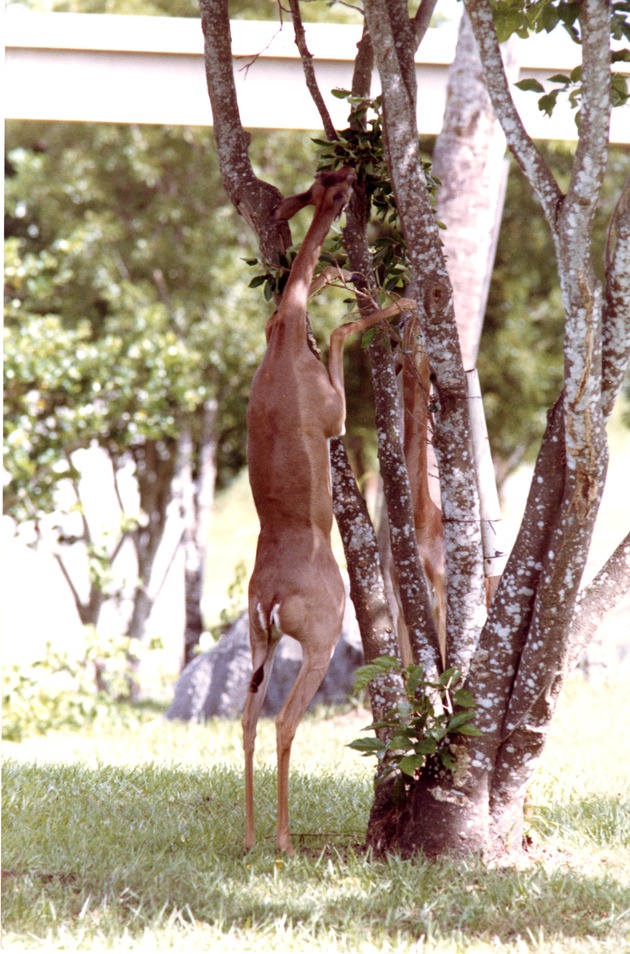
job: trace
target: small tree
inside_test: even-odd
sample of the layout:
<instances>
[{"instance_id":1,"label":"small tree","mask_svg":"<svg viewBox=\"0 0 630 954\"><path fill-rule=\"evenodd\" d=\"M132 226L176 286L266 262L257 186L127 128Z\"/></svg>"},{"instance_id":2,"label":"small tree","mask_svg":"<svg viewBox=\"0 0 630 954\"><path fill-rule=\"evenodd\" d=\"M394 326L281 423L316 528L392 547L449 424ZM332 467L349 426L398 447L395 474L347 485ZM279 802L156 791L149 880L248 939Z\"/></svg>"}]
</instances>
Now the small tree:
<instances>
[{"instance_id":1,"label":"small tree","mask_svg":"<svg viewBox=\"0 0 630 954\"><path fill-rule=\"evenodd\" d=\"M521 529L485 623L485 611L479 510L463 372L450 283L417 142L414 55L436 2L422 2L412 19L404 0L365 0L366 31L357 53L352 94L365 105L374 57L383 89L382 125L362 107L352 114L349 129L338 134L322 107L322 124L338 159L353 162L360 176L344 234L346 253L359 290L375 289L374 257L366 235L370 204L392 194L400 227L399 258L411 296L416 298L435 388L434 439L440 474L448 580L447 670L443 675L424 582L414 547L408 482L405 476L393 365L388 344L377 339L370 347L381 465L402 605L416 664L412 676L401 677L399 665L382 664L383 677L372 684L372 703L383 746L410 737L409 693L422 709L428 692L443 697L455 721L421 721L435 745L417 738L416 760L394 768L378 786L367 842L377 851L501 851L520 842L525 792L541 752L561 686L602 616L630 582L630 535L625 538L591 586L579 589L605 476L607 459L605 425L622 384L630 353L630 185L626 185L613 217L604 286L594 277L592 227L607 160L609 109L626 95L622 79L611 77L611 37L629 37L628 4L586 0L578 4L554 0L535 4L467 0L466 6L480 53L490 97L513 154L543 208L554 244L565 319L563 389L550 411ZM512 33L554 28L559 24L567 27L582 53L581 69L557 83L580 103L579 139L568 187L564 192L519 120L505 73L498 42ZM257 233L263 256L273 267L289 242L286 227L273 222L270 213L279 196L277 189L257 179L251 168L232 77L227 0L199 0L206 43L206 66L220 166L229 196ZM397 652L372 530L339 441L332 448L337 518L344 541L354 600L368 662ZM297 1L290 4L301 51L309 65ZM477 704L474 735L469 729L471 700ZM464 690L450 685L460 672Z\"/></svg>"},{"instance_id":2,"label":"small tree","mask_svg":"<svg viewBox=\"0 0 630 954\"><path fill-rule=\"evenodd\" d=\"M10 124L7 134L5 285L5 510L19 522L44 532L72 592L81 622L97 626L105 600L123 595L131 606L128 619L120 622L129 636L140 639L165 574L156 564L169 512L180 518L186 553L187 624L183 657L189 656L202 631L200 608L205 547L217 468L225 477L242 466L243 425L241 411L244 393L261 347L248 343L248 280L236 281L236 254L217 242L209 262L207 215L213 209L216 223L236 218L207 169L207 132L140 127ZM103 473L119 509L105 529L97 507L88 507L80 471L81 451L100 447ZM130 579L124 581L115 563L123 548L134 555ZM68 515L60 520L61 488ZM196 179L204 188L189 188ZM219 416L217 394L223 394Z\"/></svg>"}]
</instances>

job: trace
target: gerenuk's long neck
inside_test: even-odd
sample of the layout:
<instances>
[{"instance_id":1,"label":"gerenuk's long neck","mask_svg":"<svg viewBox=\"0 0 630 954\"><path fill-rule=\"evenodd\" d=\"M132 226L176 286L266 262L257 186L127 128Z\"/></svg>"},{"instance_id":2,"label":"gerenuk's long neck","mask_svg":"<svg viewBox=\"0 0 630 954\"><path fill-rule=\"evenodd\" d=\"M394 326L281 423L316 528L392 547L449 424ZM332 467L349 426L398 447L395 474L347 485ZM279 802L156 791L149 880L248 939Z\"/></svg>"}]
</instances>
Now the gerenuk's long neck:
<instances>
[{"instance_id":1,"label":"gerenuk's long neck","mask_svg":"<svg viewBox=\"0 0 630 954\"><path fill-rule=\"evenodd\" d=\"M306 314L310 287L315 269L325 240L335 217L335 208L316 208L313 219L298 253L293 263L289 277L285 286L277 313L278 318L289 319L291 324L296 326L296 331L306 323Z\"/></svg>"}]
</instances>

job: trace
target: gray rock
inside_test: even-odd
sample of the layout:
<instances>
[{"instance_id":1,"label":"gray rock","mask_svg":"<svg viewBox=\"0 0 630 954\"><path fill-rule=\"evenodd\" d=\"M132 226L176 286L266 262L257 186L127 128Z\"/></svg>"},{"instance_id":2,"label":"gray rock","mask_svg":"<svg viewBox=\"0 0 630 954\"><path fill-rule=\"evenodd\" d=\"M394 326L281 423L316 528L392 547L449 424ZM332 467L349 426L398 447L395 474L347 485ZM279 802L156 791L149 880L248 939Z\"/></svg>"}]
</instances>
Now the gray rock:
<instances>
[{"instance_id":1,"label":"gray rock","mask_svg":"<svg viewBox=\"0 0 630 954\"><path fill-rule=\"evenodd\" d=\"M247 613L243 613L212 649L197 656L183 671L176 685L174 699L166 714L166 718L190 721L203 721L214 716L235 717L242 713L252 672ZM311 705L343 703L352 693L355 671L364 661L362 646L352 602L347 598L341 637L336 648L327 673ZM301 649L297 641L285 636L276 650L270 682L263 709L263 715L274 716L279 712L296 677L301 663Z\"/></svg>"}]
</instances>

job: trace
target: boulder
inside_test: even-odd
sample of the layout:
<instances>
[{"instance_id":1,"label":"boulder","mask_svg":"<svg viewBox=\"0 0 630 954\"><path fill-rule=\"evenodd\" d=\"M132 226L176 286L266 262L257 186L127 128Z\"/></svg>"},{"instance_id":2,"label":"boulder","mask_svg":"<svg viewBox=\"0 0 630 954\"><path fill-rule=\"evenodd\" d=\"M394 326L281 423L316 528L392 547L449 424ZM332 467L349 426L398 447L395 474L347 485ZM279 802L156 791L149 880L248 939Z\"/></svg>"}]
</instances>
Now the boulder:
<instances>
[{"instance_id":1,"label":"boulder","mask_svg":"<svg viewBox=\"0 0 630 954\"><path fill-rule=\"evenodd\" d=\"M232 625L213 648L195 657L183 671L176 685L174 699L166 714L166 718L190 721L202 721L215 716L230 717L241 716L252 672L247 613L243 613ZM333 655L328 671L311 705L343 703L352 693L355 670L363 664L364 658L360 636L352 602L347 597L341 637ZM279 712L296 677L301 663L301 648L297 640L284 636L275 653L272 674L262 713L274 717Z\"/></svg>"}]
</instances>

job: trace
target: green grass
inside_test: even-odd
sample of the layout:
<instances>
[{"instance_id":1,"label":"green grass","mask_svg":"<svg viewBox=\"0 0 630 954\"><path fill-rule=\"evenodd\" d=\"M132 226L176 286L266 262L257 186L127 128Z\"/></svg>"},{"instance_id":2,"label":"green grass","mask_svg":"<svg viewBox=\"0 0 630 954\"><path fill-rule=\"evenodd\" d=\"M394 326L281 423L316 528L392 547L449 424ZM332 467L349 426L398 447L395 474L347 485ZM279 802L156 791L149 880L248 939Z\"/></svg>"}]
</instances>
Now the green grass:
<instances>
[{"instance_id":1,"label":"green grass","mask_svg":"<svg viewBox=\"0 0 630 954\"><path fill-rule=\"evenodd\" d=\"M292 831L300 849L294 859L277 858L274 848L275 781L273 724L264 720L259 733L257 779L258 847L245 857L241 849L244 825L239 723L215 721L205 727L169 724L145 711L82 732L62 733L5 744L3 799L3 949L254 951L424 952L451 954L478 952L598 953L630 951L627 929L630 877L627 767L622 760L628 705L625 687L594 687L575 682L564 693L554 731L532 789L534 854L527 863L490 869L477 862L371 861L361 847L371 800L371 763L345 747L367 722L366 712L320 712L304 720L295 742L292 779Z\"/></svg>"}]
</instances>

